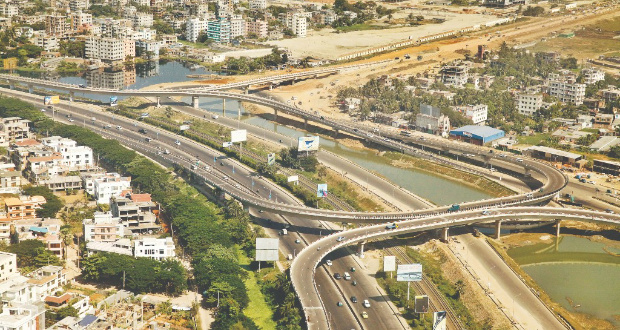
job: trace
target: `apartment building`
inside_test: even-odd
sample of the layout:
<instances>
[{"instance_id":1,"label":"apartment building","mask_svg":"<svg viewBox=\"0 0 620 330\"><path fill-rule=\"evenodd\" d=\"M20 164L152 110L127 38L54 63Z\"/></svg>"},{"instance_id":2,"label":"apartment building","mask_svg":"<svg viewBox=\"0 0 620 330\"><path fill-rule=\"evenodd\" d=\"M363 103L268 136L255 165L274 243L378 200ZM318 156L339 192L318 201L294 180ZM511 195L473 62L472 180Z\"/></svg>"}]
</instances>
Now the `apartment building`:
<instances>
[{"instance_id":1,"label":"apartment building","mask_svg":"<svg viewBox=\"0 0 620 330\"><path fill-rule=\"evenodd\" d=\"M619 89L615 86L608 86L608 88L600 91L601 97L605 99L608 102L620 99L620 89Z\"/></svg>"},{"instance_id":2,"label":"apartment building","mask_svg":"<svg viewBox=\"0 0 620 330\"><path fill-rule=\"evenodd\" d=\"M10 18L19 15L19 8L17 5L5 3L1 3L3 4L0 4L0 16L2 16Z\"/></svg>"},{"instance_id":3,"label":"apartment building","mask_svg":"<svg viewBox=\"0 0 620 330\"><path fill-rule=\"evenodd\" d=\"M54 295L55 291L61 290L64 285L67 284L66 275L66 271L60 266L44 266L27 275L29 284L35 288L33 292L36 292L35 301L42 301L47 296Z\"/></svg>"},{"instance_id":4,"label":"apartment building","mask_svg":"<svg viewBox=\"0 0 620 330\"><path fill-rule=\"evenodd\" d=\"M32 123L30 120L23 119L19 117L9 117L5 118L0 118L0 146L5 147L9 146L9 144L17 140L28 139L31 134L30 130Z\"/></svg>"},{"instance_id":5,"label":"apartment building","mask_svg":"<svg viewBox=\"0 0 620 330\"><path fill-rule=\"evenodd\" d=\"M131 177L122 177L117 173L108 173L104 176L93 179L93 195L96 199L98 204L110 204L110 198L114 197L123 196L123 192L131 191Z\"/></svg>"},{"instance_id":6,"label":"apartment building","mask_svg":"<svg viewBox=\"0 0 620 330\"><path fill-rule=\"evenodd\" d=\"M69 25L67 22L67 17L60 15L54 14L45 16L45 31L48 36L64 37L68 31Z\"/></svg>"},{"instance_id":7,"label":"apartment building","mask_svg":"<svg viewBox=\"0 0 620 330\"><path fill-rule=\"evenodd\" d=\"M157 260L162 260L168 258L175 258L175 246L172 237L167 237L162 239L152 238L144 238L139 240L135 240L133 248L135 257L144 257Z\"/></svg>"},{"instance_id":8,"label":"apartment building","mask_svg":"<svg viewBox=\"0 0 620 330\"><path fill-rule=\"evenodd\" d=\"M298 37L302 38L306 37L307 29L307 23L306 14L299 12L290 12L286 13L285 20L285 25Z\"/></svg>"},{"instance_id":9,"label":"apartment building","mask_svg":"<svg viewBox=\"0 0 620 330\"><path fill-rule=\"evenodd\" d=\"M86 80L89 86L97 88L116 89L122 89L129 85L127 79L127 71L116 69L118 70L93 70L86 73ZM135 79L134 77L133 83L135 83Z\"/></svg>"},{"instance_id":10,"label":"apartment building","mask_svg":"<svg viewBox=\"0 0 620 330\"><path fill-rule=\"evenodd\" d=\"M449 133L450 129L450 121L448 117L440 113L440 109L439 108L424 104L420 104L420 112L416 116L416 128L421 131L433 134L439 134L444 135Z\"/></svg>"},{"instance_id":11,"label":"apartment building","mask_svg":"<svg viewBox=\"0 0 620 330\"><path fill-rule=\"evenodd\" d=\"M153 15L148 13L140 13L140 12L133 16L133 21L134 27L138 28L139 27L152 27L153 25Z\"/></svg>"},{"instance_id":12,"label":"apartment building","mask_svg":"<svg viewBox=\"0 0 620 330\"><path fill-rule=\"evenodd\" d=\"M479 104L477 105L473 105L459 106L453 107L453 109L462 113L468 118L472 120L473 124L478 125L483 125L487 119L488 115L488 106L484 104Z\"/></svg>"},{"instance_id":13,"label":"apartment building","mask_svg":"<svg viewBox=\"0 0 620 330\"><path fill-rule=\"evenodd\" d=\"M267 22L261 20L257 20L255 21L251 21L247 22L247 34L255 34L257 38L267 38L268 36L268 26Z\"/></svg>"},{"instance_id":14,"label":"apartment building","mask_svg":"<svg viewBox=\"0 0 620 330\"><path fill-rule=\"evenodd\" d=\"M0 193L7 194L19 194L22 184L26 184L28 182L22 178L21 173L17 171L0 170Z\"/></svg>"},{"instance_id":15,"label":"apartment building","mask_svg":"<svg viewBox=\"0 0 620 330\"><path fill-rule=\"evenodd\" d=\"M160 226L156 223L158 210L156 203L151 200L150 194L135 194L129 193L124 196L111 198L110 203L110 211L112 216L120 218L121 223L126 227L124 231L134 234L146 234L156 232L160 230Z\"/></svg>"},{"instance_id":16,"label":"apartment building","mask_svg":"<svg viewBox=\"0 0 620 330\"><path fill-rule=\"evenodd\" d=\"M45 329L45 312L46 310L42 303L38 304L13 306L8 306L2 309L0 313L0 329L5 330L24 330Z\"/></svg>"},{"instance_id":17,"label":"apartment building","mask_svg":"<svg viewBox=\"0 0 620 330\"><path fill-rule=\"evenodd\" d=\"M249 0L249 9L252 10L263 10L267 8L267 0Z\"/></svg>"},{"instance_id":18,"label":"apartment building","mask_svg":"<svg viewBox=\"0 0 620 330\"><path fill-rule=\"evenodd\" d=\"M10 243L10 236L11 226L14 224L9 219L5 217L5 214L1 214L0 219L0 241L5 243L8 244Z\"/></svg>"},{"instance_id":19,"label":"apartment building","mask_svg":"<svg viewBox=\"0 0 620 330\"><path fill-rule=\"evenodd\" d=\"M446 85L450 85L462 87L467 83L469 76L469 67L464 65L448 65L441 68L440 72L441 82Z\"/></svg>"},{"instance_id":20,"label":"apartment building","mask_svg":"<svg viewBox=\"0 0 620 330\"><path fill-rule=\"evenodd\" d=\"M16 254L4 252L0 251L0 282L2 282L15 275L15 274L19 274L16 263Z\"/></svg>"},{"instance_id":21,"label":"apartment building","mask_svg":"<svg viewBox=\"0 0 620 330\"><path fill-rule=\"evenodd\" d=\"M231 38L231 32L230 21L220 18L220 19L208 21L207 26L207 37L217 43L226 44L230 42Z\"/></svg>"},{"instance_id":22,"label":"apartment building","mask_svg":"<svg viewBox=\"0 0 620 330\"><path fill-rule=\"evenodd\" d=\"M581 73L583 77L583 83L587 85L593 84L599 81L601 81L605 79L605 72L601 70L594 68L586 68L581 71Z\"/></svg>"},{"instance_id":23,"label":"apartment building","mask_svg":"<svg viewBox=\"0 0 620 330\"><path fill-rule=\"evenodd\" d=\"M71 31L77 31L84 28L84 27L88 27L92 26L93 23L92 14L79 11L74 13L73 12L70 16Z\"/></svg>"},{"instance_id":24,"label":"apartment building","mask_svg":"<svg viewBox=\"0 0 620 330\"><path fill-rule=\"evenodd\" d=\"M121 218L113 216L111 212L95 212L93 219L83 219L84 239L87 242L93 241L100 242L113 242L125 235L124 226L121 222Z\"/></svg>"},{"instance_id":25,"label":"apartment building","mask_svg":"<svg viewBox=\"0 0 620 330\"><path fill-rule=\"evenodd\" d=\"M75 12L83 10L88 10L90 6L90 1L88 0L70 0L69 3L69 7L71 12Z\"/></svg>"},{"instance_id":26,"label":"apartment building","mask_svg":"<svg viewBox=\"0 0 620 330\"><path fill-rule=\"evenodd\" d=\"M191 42L196 42L200 34L206 31L208 25L208 21L197 18L193 18L188 20L186 26L186 39Z\"/></svg>"},{"instance_id":27,"label":"apartment building","mask_svg":"<svg viewBox=\"0 0 620 330\"><path fill-rule=\"evenodd\" d=\"M124 61L127 56L135 56L135 41L129 39L125 39L94 37L90 37L86 39L85 53L87 58L94 59L99 59L103 61Z\"/></svg>"},{"instance_id":28,"label":"apartment building","mask_svg":"<svg viewBox=\"0 0 620 330\"><path fill-rule=\"evenodd\" d=\"M30 40L33 44L43 49L43 51L50 52L59 50L60 45L58 37L52 36L48 36L43 33L39 32L34 32L34 37Z\"/></svg>"},{"instance_id":29,"label":"apartment building","mask_svg":"<svg viewBox=\"0 0 620 330\"><path fill-rule=\"evenodd\" d=\"M542 94L519 94L517 97L517 107L518 113L527 116L531 116L539 110L543 105L543 98Z\"/></svg>"},{"instance_id":30,"label":"apartment building","mask_svg":"<svg viewBox=\"0 0 620 330\"><path fill-rule=\"evenodd\" d=\"M585 97L585 89L586 85L578 83L571 83L560 81L552 81L549 86L549 95L557 98L561 102L576 105L582 105Z\"/></svg>"},{"instance_id":31,"label":"apartment building","mask_svg":"<svg viewBox=\"0 0 620 330\"><path fill-rule=\"evenodd\" d=\"M43 204L46 202L45 198L41 196L20 196L19 198L13 197L4 198L5 206L6 217L9 221L18 220L32 220L36 218L35 210L39 208Z\"/></svg>"},{"instance_id":32,"label":"apartment building","mask_svg":"<svg viewBox=\"0 0 620 330\"><path fill-rule=\"evenodd\" d=\"M150 56L151 59L155 59L159 58L160 50L162 43L161 41L141 39L135 41L136 55L145 56Z\"/></svg>"},{"instance_id":33,"label":"apartment building","mask_svg":"<svg viewBox=\"0 0 620 330\"><path fill-rule=\"evenodd\" d=\"M241 36L245 37L247 34L246 21L243 19L230 19L230 38L233 39L236 37Z\"/></svg>"},{"instance_id":34,"label":"apartment building","mask_svg":"<svg viewBox=\"0 0 620 330\"><path fill-rule=\"evenodd\" d=\"M76 141L58 136L53 136L42 139L42 144L61 154L62 158L60 165L64 167L64 171L86 170L92 168L94 165L92 148L85 146L78 146Z\"/></svg>"}]
</instances>

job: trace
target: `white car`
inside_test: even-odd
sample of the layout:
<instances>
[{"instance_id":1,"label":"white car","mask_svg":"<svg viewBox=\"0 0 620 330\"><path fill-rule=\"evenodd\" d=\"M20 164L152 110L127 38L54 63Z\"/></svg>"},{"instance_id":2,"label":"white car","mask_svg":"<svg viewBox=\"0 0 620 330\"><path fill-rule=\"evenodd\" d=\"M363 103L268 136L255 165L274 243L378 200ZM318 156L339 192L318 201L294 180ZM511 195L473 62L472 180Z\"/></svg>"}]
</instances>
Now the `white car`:
<instances>
[{"instance_id":1,"label":"white car","mask_svg":"<svg viewBox=\"0 0 620 330\"><path fill-rule=\"evenodd\" d=\"M364 300L363 302L363 306L366 308L370 308L370 304L369 300Z\"/></svg>"},{"instance_id":2,"label":"white car","mask_svg":"<svg viewBox=\"0 0 620 330\"><path fill-rule=\"evenodd\" d=\"M46 112L46 109L42 108L39 110L42 112Z\"/></svg>"},{"instance_id":3,"label":"white car","mask_svg":"<svg viewBox=\"0 0 620 330\"><path fill-rule=\"evenodd\" d=\"M69 119L70 122L73 122L76 121L72 118Z\"/></svg>"},{"instance_id":4,"label":"white car","mask_svg":"<svg viewBox=\"0 0 620 330\"><path fill-rule=\"evenodd\" d=\"M330 260L326 260L326 265L328 266L332 266L332 261Z\"/></svg>"},{"instance_id":5,"label":"white car","mask_svg":"<svg viewBox=\"0 0 620 330\"><path fill-rule=\"evenodd\" d=\"M122 130L122 127L120 126L116 126L117 131L118 130Z\"/></svg>"},{"instance_id":6,"label":"white car","mask_svg":"<svg viewBox=\"0 0 620 330\"><path fill-rule=\"evenodd\" d=\"M180 141L176 140L175 143L177 145L181 145Z\"/></svg>"}]
</instances>

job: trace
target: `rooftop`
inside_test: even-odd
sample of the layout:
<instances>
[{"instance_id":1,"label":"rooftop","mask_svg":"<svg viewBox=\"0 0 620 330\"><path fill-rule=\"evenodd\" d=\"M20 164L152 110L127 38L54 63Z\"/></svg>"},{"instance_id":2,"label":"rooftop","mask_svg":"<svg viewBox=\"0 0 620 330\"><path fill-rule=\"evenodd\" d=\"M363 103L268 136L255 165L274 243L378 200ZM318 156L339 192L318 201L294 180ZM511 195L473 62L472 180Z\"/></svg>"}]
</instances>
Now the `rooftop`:
<instances>
[{"instance_id":1,"label":"rooftop","mask_svg":"<svg viewBox=\"0 0 620 330\"><path fill-rule=\"evenodd\" d=\"M487 126L469 125L468 125L452 130L451 132L466 132L475 135L483 137L489 137L497 134L504 131Z\"/></svg>"},{"instance_id":2,"label":"rooftop","mask_svg":"<svg viewBox=\"0 0 620 330\"><path fill-rule=\"evenodd\" d=\"M572 159L577 159L582 157L581 155L565 151L552 148L543 146L533 146L526 149L524 150L532 150L540 152L547 153L567 158Z\"/></svg>"}]
</instances>

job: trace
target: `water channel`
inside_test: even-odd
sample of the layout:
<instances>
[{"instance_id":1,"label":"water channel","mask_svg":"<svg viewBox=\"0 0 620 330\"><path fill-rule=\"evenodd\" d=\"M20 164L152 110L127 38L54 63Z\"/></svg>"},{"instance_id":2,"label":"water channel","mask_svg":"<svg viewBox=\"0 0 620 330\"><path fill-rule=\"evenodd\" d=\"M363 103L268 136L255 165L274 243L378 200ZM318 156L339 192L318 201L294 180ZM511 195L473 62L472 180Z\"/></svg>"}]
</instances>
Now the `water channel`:
<instances>
[{"instance_id":1,"label":"water channel","mask_svg":"<svg viewBox=\"0 0 620 330\"><path fill-rule=\"evenodd\" d=\"M558 240L550 239L548 243L542 243L509 249L508 253L538 284L555 301L571 312L590 314L597 318L607 320L620 327L620 297L620 250L582 237L565 235Z\"/></svg>"},{"instance_id":2,"label":"water channel","mask_svg":"<svg viewBox=\"0 0 620 330\"><path fill-rule=\"evenodd\" d=\"M401 169L390 165L388 160L377 155L372 151L363 151L349 148L333 140L326 138L321 138L322 147L364 167L398 184L404 188L438 205L445 205L490 198L488 194L441 177L413 169ZM80 76L70 76L58 78L62 82L76 84L83 84L94 87L107 88L126 88L137 89L160 83L196 80L186 76L192 74L212 74L203 68L193 68L178 62L163 62L157 63L136 65L136 69L108 72L104 71L88 72ZM230 100L226 102L226 116L236 117L240 108L242 115L242 120L261 127L292 137L304 136L305 132L271 122L263 118L246 113L237 101ZM222 115L222 103L220 99L200 98L201 108ZM86 93L76 93L77 97L81 96L109 103L109 96L94 95ZM184 98L184 102L191 103L190 98Z\"/></svg>"}]
</instances>

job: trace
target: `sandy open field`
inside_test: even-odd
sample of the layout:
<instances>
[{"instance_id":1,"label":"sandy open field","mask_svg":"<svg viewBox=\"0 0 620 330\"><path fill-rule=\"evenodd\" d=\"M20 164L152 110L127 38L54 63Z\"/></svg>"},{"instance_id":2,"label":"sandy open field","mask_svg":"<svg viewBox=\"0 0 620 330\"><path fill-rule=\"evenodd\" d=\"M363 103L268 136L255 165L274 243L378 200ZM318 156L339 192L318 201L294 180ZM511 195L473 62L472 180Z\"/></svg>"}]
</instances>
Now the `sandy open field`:
<instances>
[{"instance_id":1,"label":"sandy open field","mask_svg":"<svg viewBox=\"0 0 620 330\"><path fill-rule=\"evenodd\" d=\"M410 39L417 39L424 36L460 29L496 20L499 19L493 15L471 14L443 13L436 15L429 15L425 12L410 11L416 15L420 14L426 17L438 17L445 18L446 22L439 24L430 24L412 27L403 27L387 29L358 31L343 33L335 33L333 29L325 29L318 31L308 31L307 38L299 38L271 41L270 44L281 47L286 47L291 51L294 57L303 57L310 56L322 59L334 59L348 53L389 44Z\"/></svg>"}]
</instances>

